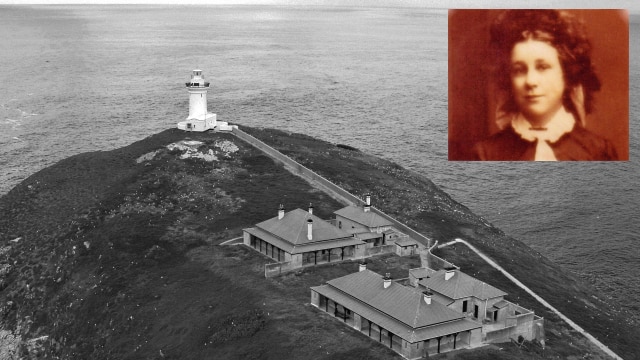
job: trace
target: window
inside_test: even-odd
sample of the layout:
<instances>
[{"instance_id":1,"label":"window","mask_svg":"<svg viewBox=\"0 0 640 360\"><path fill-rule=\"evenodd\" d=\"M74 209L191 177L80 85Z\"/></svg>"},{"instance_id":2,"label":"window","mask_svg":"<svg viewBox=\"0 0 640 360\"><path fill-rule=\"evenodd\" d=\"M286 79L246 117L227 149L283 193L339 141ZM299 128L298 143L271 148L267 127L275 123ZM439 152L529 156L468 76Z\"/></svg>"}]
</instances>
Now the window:
<instances>
[{"instance_id":1,"label":"window","mask_svg":"<svg viewBox=\"0 0 640 360\"><path fill-rule=\"evenodd\" d=\"M465 313L468 311L468 300L464 300L462 306L462 312Z\"/></svg>"}]
</instances>

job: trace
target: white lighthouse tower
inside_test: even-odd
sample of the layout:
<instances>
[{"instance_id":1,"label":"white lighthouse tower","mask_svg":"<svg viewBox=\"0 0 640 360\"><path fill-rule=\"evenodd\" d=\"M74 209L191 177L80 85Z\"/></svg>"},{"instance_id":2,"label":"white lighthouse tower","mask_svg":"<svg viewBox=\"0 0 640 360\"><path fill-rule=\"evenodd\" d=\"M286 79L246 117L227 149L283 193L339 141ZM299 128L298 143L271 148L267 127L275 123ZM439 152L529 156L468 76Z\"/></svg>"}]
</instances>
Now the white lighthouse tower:
<instances>
[{"instance_id":1,"label":"white lighthouse tower","mask_svg":"<svg viewBox=\"0 0 640 360\"><path fill-rule=\"evenodd\" d=\"M207 94L209 87L209 82L206 82L202 74L202 70L196 69L192 73L190 82L185 83L189 93L189 115L186 120L178 123L178 128L182 130L193 131L198 131L200 132L215 128L217 124L216 118L216 114L207 112Z\"/></svg>"}]
</instances>

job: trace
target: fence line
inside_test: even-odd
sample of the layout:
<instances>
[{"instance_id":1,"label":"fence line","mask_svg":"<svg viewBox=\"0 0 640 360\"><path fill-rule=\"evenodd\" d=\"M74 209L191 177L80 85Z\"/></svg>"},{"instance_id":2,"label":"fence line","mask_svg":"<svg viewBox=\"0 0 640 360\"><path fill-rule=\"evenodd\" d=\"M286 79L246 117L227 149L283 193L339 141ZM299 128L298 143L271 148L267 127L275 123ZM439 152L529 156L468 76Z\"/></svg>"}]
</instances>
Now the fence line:
<instances>
[{"instance_id":1,"label":"fence line","mask_svg":"<svg viewBox=\"0 0 640 360\"><path fill-rule=\"evenodd\" d=\"M365 249L365 256L368 257L370 256L383 254L390 253L394 253L395 251L395 245L385 245L381 246L377 246Z\"/></svg>"}]
</instances>

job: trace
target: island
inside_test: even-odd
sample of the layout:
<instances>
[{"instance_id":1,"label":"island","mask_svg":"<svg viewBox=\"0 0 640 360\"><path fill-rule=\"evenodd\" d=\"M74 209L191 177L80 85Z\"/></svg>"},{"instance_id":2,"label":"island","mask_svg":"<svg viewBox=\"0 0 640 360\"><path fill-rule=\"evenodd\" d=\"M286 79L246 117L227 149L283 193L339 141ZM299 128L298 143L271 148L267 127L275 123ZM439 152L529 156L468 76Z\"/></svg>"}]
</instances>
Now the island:
<instances>
[{"instance_id":1,"label":"island","mask_svg":"<svg viewBox=\"0 0 640 360\"><path fill-rule=\"evenodd\" d=\"M240 127L246 136L238 136L231 125L228 131L189 132L169 129L120 149L79 154L37 172L0 198L0 358L131 359L402 359L404 355L392 346L405 343L377 341L355 326L345 326L346 314L328 300L352 278L382 285L393 278L394 286L426 286L420 300L429 305L437 301L436 278L466 275L493 288L496 309L507 302L544 318L544 341L524 337L425 356L444 359L608 359L612 357L482 257L485 256L625 360L635 358L640 351L640 330L632 327L616 305L582 281L458 203L425 177L391 162L364 153L347 144L335 144L275 129ZM364 270L355 245L345 234L336 235L345 247L353 245L353 251L340 252L340 261L318 261L317 255L301 258L301 266L268 275L266 269L283 261L271 246L270 257L258 250L246 233L260 223L279 216L279 209L306 209L312 204L313 222L346 220L347 199L289 165L274 160L268 153L245 140L249 135L347 192L370 206L369 194L376 209L431 242L411 249L411 242L396 240L407 248L367 256ZM424 251L454 267L431 272L424 270ZM368 242L376 247L375 236Z\"/></svg>"}]
</instances>

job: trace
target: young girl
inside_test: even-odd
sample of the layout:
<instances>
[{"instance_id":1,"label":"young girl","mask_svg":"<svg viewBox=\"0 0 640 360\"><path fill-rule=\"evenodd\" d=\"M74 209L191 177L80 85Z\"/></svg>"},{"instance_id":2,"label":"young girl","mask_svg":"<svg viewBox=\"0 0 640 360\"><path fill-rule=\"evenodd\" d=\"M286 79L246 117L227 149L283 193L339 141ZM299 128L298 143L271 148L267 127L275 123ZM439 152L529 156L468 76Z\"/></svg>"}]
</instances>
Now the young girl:
<instances>
[{"instance_id":1,"label":"young girl","mask_svg":"<svg viewBox=\"0 0 640 360\"><path fill-rule=\"evenodd\" d=\"M498 17L491 28L491 47L496 60L494 73L497 87L500 93L498 123L503 130L474 146L474 155L477 160L503 160L507 161L524 160L549 161L564 160L617 160L614 146L607 140L584 129L585 116L592 110L593 92L600 90L600 82L593 69L591 61L591 47L582 25L572 16L566 12L551 10L507 10Z\"/></svg>"}]
</instances>

